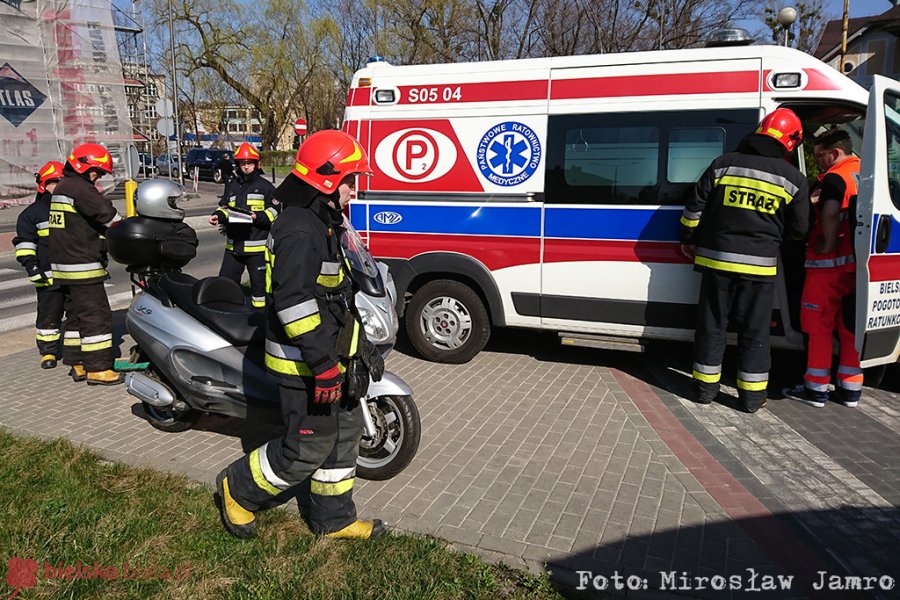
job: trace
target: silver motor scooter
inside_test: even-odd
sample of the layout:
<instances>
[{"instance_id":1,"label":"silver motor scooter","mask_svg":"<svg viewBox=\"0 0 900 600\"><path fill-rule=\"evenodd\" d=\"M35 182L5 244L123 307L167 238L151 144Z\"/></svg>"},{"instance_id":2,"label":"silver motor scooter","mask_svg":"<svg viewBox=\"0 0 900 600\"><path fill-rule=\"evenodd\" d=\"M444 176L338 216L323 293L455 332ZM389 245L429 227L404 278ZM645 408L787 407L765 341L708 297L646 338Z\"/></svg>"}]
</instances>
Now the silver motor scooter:
<instances>
[{"instance_id":1,"label":"silver motor scooter","mask_svg":"<svg viewBox=\"0 0 900 600\"><path fill-rule=\"evenodd\" d=\"M137 291L126 315L126 329L137 344L130 359L132 363L150 362L147 371L128 373L125 381L127 392L141 401L149 424L167 433L189 430L204 412L278 424L282 423L277 386L267 377L264 366L265 312L250 307L239 284L218 276L198 280L180 270L196 253L196 233L186 224L139 216L123 220L107 232L110 256L127 266ZM365 424L356 475L369 480L387 480L402 471L414 457L420 441L421 427L418 411L410 388L396 375L386 370L380 382L371 382L361 404ZM394 307L396 291L387 267L374 260L357 233L346 219L341 242L357 289L356 303L368 337L386 357L396 340L398 320Z\"/></svg>"}]
</instances>

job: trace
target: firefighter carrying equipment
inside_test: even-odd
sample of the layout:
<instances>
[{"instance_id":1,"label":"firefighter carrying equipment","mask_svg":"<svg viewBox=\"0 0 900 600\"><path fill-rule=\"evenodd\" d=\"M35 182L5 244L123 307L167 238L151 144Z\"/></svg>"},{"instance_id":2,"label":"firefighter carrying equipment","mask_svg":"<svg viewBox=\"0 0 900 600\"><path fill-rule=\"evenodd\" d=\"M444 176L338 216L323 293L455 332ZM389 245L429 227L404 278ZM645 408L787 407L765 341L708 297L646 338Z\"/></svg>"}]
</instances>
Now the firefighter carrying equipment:
<instances>
[{"instance_id":1,"label":"firefighter carrying equipment","mask_svg":"<svg viewBox=\"0 0 900 600\"><path fill-rule=\"evenodd\" d=\"M323 130L313 134L298 148L292 174L324 194L332 194L336 191L341 180L350 174L372 175L373 173L368 161L367 154L353 137L341 131L333 130Z\"/></svg>"},{"instance_id":2,"label":"firefighter carrying equipment","mask_svg":"<svg viewBox=\"0 0 900 600\"><path fill-rule=\"evenodd\" d=\"M701 177L692 196L687 202L681 218L681 243L697 245L694 265L699 270L710 269L743 277L759 279L774 278L777 272L778 253L784 234L796 239L804 239L808 232L810 206L806 178L784 159L781 144L769 137L750 135L738 151L726 154L714 160Z\"/></svg>"}]
</instances>

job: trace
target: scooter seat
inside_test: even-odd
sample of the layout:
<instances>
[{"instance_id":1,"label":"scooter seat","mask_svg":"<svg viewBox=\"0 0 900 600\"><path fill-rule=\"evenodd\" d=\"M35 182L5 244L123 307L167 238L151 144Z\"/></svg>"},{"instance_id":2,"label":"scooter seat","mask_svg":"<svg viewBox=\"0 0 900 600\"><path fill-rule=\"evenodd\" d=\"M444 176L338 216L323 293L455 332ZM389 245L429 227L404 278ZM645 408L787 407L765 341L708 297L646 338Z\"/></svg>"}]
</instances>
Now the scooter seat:
<instances>
[{"instance_id":1,"label":"scooter seat","mask_svg":"<svg viewBox=\"0 0 900 600\"><path fill-rule=\"evenodd\" d=\"M265 342L265 312L250 307L239 284L229 279L221 277L211 277L198 280L184 273L166 275L161 281L162 286L176 306L204 324L236 346L246 346L251 344Z\"/></svg>"}]
</instances>

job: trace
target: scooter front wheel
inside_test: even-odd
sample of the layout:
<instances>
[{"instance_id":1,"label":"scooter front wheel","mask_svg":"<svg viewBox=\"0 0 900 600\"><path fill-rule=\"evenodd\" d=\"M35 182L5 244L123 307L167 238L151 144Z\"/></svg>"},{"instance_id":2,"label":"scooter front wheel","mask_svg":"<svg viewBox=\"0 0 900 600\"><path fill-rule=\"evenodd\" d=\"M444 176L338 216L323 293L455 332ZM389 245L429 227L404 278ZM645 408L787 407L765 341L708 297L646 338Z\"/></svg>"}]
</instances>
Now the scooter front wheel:
<instances>
[{"instance_id":1,"label":"scooter front wheel","mask_svg":"<svg viewBox=\"0 0 900 600\"><path fill-rule=\"evenodd\" d=\"M416 404L411 396L379 396L368 400L368 406L375 426L376 434L374 438L362 437L360 444L360 448L356 471L358 477L369 480L385 480L394 477L407 467L417 452L421 435L421 423Z\"/></svg>"}]
</instances>

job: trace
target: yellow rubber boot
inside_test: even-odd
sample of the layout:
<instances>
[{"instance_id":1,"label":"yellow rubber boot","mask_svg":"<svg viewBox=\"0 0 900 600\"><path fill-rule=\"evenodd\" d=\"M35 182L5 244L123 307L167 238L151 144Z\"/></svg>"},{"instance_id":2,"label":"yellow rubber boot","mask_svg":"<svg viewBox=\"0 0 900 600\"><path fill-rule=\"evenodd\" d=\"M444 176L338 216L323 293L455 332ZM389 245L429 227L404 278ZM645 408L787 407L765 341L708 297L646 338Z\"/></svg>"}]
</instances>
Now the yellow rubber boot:
<instances>
[{"instance_id":1,"label":"yellow rubber boot","mask_svg":"<svg viewBox=\"0 0 900 600\"><path fill-rule=\"evenodd\" d=\"M115 371L111 369L109 370L94 372L87 372L87 381L88 385L103 385L108 386L120 384L124 382L124 374Z\"/></svg>"},{"instance_id":2,"label":"yellow rubber boot","mask_svg":"<svg viewBox=\"0 0 900 600\"><path fill-rule=\"evenodd\" d=\"M383 535L387 533L387 529L383 522L378 518L373 520L357 520L345 527L337 531L326 534L325 537L336 539L360 539L364 540Z\"/></svg>"},{"instance_id":3,"label":"yellow rubber boot","mask_svg":"<svg viewBox=\"0 0 900 600\"><path fill-rule=\"evenodd\" d=\"M86 372L82 364L77 364L72 366L68 374L75 382L82 382L86 380L87 376Z\"/></svg>"},{"instance_id":4,"label":"yellow rubber boot","mask_svg":"<svg viewBox=\"0 0 900 600\"><path fill-rule=\"evenodd\" d=\"M57 367L57 359L55 355L49 354L41 357L40 365L42 369L51 369Z\"/></svg>"},{"instance_id":5,"label":"yellow rubber boot","mask_svg":"<svg viewBox=\"0 0 900 600\"><path fill-rule=\"evenodd\" d=\"M236 537L246 539L254 536L256 525L254 513L245 509L237 503L230 493L228 481L225 469L217 477L216 481L217 487L217 503L222 521L227 531Z\"/></svg>"}]
</instances>

